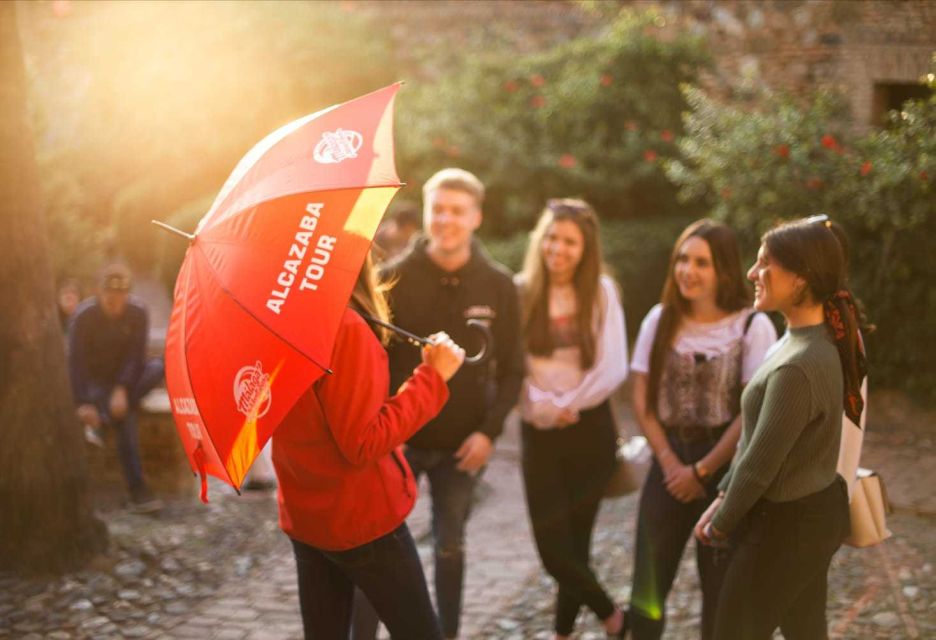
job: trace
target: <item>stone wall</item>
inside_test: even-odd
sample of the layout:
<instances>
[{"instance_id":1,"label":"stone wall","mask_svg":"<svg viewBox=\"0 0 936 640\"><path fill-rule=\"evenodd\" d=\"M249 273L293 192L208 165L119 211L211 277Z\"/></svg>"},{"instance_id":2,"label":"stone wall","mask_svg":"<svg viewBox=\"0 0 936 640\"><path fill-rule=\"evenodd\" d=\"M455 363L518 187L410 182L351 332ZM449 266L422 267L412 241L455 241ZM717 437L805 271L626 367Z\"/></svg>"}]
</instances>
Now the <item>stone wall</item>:
<instances>
[{"instance_id":1,"label":"stone wall","mask_svg":"<svg viewBox=\"0 0 936 640\"><path fill-rule=\"evenodd\" d=\"M936 0L626 0L580 3L567 0L516 2L496 1L420 3L416 12L412 2L344 2L348 10L369 14L388 27L401 73L435 79L457 67L463 55L479 55L487 49L505 47L520 54L544 49L577 36L601 33L619 7L659 10L664 19L658 34L666 40L678 29L686 29L704 36L716 59L713 73L701 79L707 88L727 99L761 88L781 89L803 97L819 87L839 88L849 99L856 128L863 130L876 123L875 83L917 83L931 68L931 60L936 48Z\"/></svg>"},{"instance_id":2,"label":"stone wall","mask_svg":"<svg viewBox=\"0 0 936 640\"><path fill-rule=\"evenodd\" d=\"M139 428L140 450L144 476L155 494L164 497L168 496L197 498L198 484L189 466L171 414L163 411L152 412L141 410L139 418ZM108 496L127 496L126 484L117 453L116 431L105 428L104 433L105 446L101 448L86 443L91 483L96 494Z\"/></svg>"},{"instance_id":3,"label":"stone wall","mask_svg":"<svg viewBox=\"0 0 936 640\"><path fill-rule=\"evenodd\" d=\"M706 37L716 59L716 70L703 81L711 89L726 97L754 88L770 88L788 91L796 95L805 95L817 88L840 89L848 97L856 128L863 130L877 124L880 109L874 100L875 85L918 82L930 70L936 47L936 2L929 0L904 1L892 0L819 0L762 2L721 0L717 2L706 1L662 2L657 4L667 18L667 29L687 28ZM634 6L650 6L635 1Z\"/></svg>"}]
</instances>

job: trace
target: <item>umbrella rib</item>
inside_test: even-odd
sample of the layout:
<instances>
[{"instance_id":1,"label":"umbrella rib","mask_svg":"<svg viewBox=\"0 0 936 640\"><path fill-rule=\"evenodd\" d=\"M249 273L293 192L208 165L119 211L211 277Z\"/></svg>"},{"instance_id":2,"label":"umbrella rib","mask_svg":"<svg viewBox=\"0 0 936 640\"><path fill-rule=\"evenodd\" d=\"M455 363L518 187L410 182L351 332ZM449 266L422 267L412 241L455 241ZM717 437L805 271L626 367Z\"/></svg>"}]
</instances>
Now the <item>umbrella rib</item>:
<instances>
[{"instance_id":1,"label":"umbrella rib","mask_svg":"<svg viewBox=\"0 0 936 640\"><path fill-rule=\"evenodd\" d=\"M315 359L294 346L289 340L263 322L247 307L225 286L208 257L201 248L198 243L194 243L194 246L202 256L208 268L223 292L248 315L279 339L295 352L305 358L328 374L332 374L333 370L321 364Z\"/></svg>"},{"instance_id":2,"label":"umbrella rib","mask_svg":"<svg viewBox=\"0 0 936 640\"><path fill-rule=\"evenodd\" d=\"M186 298L186 303L184 307L184 319L182 341L182 346L186 372L189 382L189 387L192 391L191 396L202 422L205 423L204 436L208 439L215 454L217 457L217 447L207 427L205 416L200 407L198 399L193 387L193 378L188 358L185 352L185 346L187 341L188 325L188 301ZM225 465L222 463L221 467L227 476L226 481L233 486L233 482ZM191 269L187 275L187 286L193 275L194 269ZM195 471L195 476L199 475L199 471Z\"/></svg>"}]
</instances>

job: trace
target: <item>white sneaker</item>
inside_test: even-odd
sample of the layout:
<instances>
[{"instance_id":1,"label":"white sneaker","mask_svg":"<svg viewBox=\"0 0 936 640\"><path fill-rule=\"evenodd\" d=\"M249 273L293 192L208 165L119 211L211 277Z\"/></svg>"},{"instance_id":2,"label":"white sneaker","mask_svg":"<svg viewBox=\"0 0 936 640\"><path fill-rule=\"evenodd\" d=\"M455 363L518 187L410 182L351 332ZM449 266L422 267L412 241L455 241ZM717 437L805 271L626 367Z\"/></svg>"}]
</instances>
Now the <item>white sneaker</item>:
<instances>
[{"instance_id":1,"label":"white sneaker","mask_svg":"<svg viewBox=\"0 0 936 640\"><path fill-rule=\"evenodd\" d=\"M84 428L84 437L87 442L100 448L104 448L104 442L100 434L99 430L85 423Z\"/></svg>"}]
</instances>

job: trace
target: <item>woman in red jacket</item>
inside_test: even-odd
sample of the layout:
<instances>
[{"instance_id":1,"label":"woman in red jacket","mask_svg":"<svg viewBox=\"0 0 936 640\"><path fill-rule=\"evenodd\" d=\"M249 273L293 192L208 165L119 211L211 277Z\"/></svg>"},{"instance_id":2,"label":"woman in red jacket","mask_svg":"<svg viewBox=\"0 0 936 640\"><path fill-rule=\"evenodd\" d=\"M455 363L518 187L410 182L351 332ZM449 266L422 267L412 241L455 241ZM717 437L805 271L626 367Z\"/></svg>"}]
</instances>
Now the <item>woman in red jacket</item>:
<instances>
[{"instance_id":1,"label":"woman in red jacket","mask_svg":"<svg viewBox=\"0 0 936 640\"><path fill-rule=\"evenodd\" d=\"M361 588L394 638L441 638L417 551L405 521L416 500L416 484L399 446L438 413L448 398L447 382L463 363L464 353L445 333L433 336L433 345L423 348L423 360L397 394L388 398L389 376L383 329L372 329L359 313L387 318L387 306L368 260L358 279L349 308L344 312L332 356L334 373L321 378L302 396L273 437L273 459L279 483L280 526L292 541L297 564L300 604L306 638L345 640L349 632L354 586Z\"/></svg>"}]
</instances>

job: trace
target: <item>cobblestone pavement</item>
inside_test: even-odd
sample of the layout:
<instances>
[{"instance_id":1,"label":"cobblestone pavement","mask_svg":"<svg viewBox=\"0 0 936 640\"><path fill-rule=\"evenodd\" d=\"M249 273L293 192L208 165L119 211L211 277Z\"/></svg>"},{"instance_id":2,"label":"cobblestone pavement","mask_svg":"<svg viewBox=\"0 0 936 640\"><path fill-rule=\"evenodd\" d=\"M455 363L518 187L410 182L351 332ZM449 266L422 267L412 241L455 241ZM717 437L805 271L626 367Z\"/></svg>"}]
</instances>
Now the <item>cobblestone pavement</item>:
<instances>
[{"instance_id":1,"label":"cobblestone pavement","mask_svg":"<svg viewBox=\"0 0 936 640\"><path fill-rule=\"evenodd\" d=\"M22 579L0 573L0 638L196 638L284 640L301 637L293 561L287 540L277 529L275 500L269 492L238 497L213 483L211 505L204 506L192 499L174 501L157 517L138 516L109 504L102 513L111 531L111 550L82 571L53 579ZM882 472L898 510L888 520L895 537L878 548L860 550L844 548L836 555L830 575L829 626L832 638L936 638L936 543L931 494L934 450L928 418L913 425L893 421L869 431L863 463ZM554 584L541 570L529 530L519 471L515 432L503 440L482 482L475 511L469 524L463 634L467 638L549 638L551 633ZM636 496L605 502L595 531L594 564L615 600L628 601ZM697 638L699 609L696 575L690 546L669 601L667 639ZM421 500L409 521L431 582L431 542L426 501ZM579 638L604 638L595 616L583 611L578 626Z\"/></svg>"}]
</instances>

